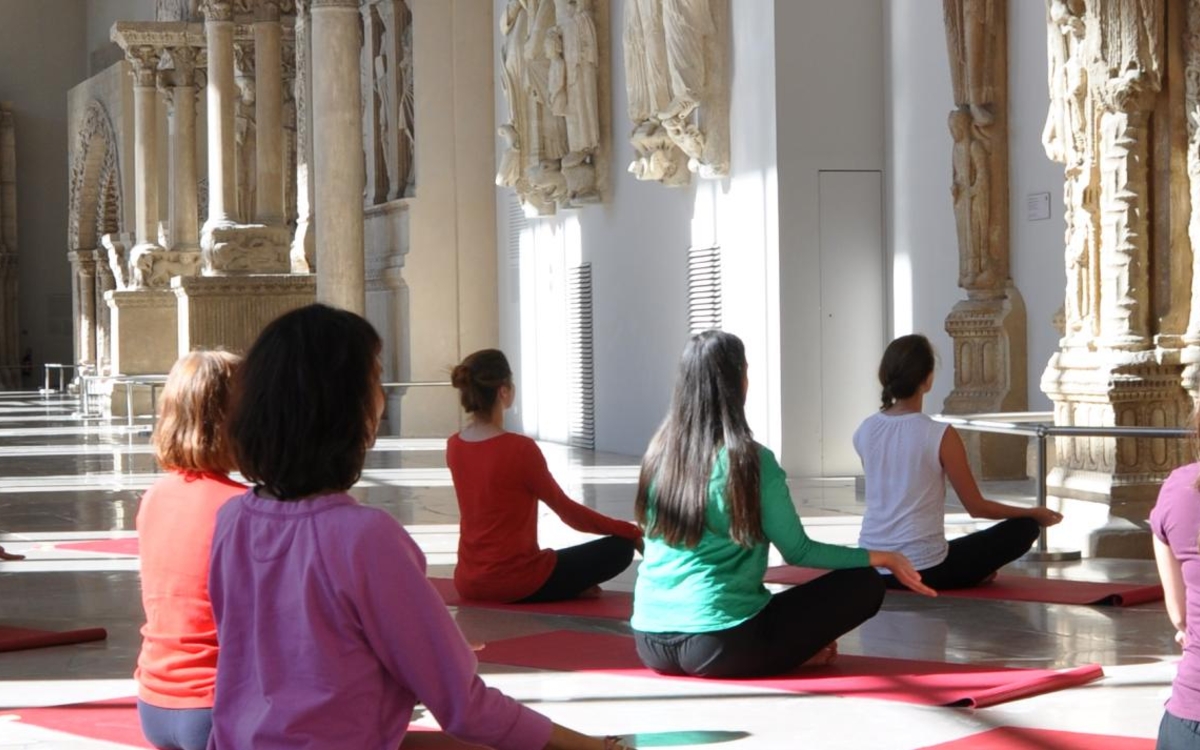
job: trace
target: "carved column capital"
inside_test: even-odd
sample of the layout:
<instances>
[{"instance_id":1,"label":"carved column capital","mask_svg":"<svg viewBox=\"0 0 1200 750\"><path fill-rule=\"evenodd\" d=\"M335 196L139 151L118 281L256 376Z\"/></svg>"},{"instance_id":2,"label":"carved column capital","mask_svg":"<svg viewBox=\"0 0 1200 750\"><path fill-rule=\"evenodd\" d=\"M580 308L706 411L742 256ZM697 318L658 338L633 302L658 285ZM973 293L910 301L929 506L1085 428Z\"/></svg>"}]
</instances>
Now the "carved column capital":
<instances>
[{"instance_id":1,"label":"carved column capital","mask_svg":"<svg viewBox=\"0 0 1200 750\"><path fill-rule=\"evenodd\" d=\"M196 85L196 73L202 62L201 49L188 45L183 46L167 48L165 55L173 71L171 85L178 87L187 87Z\"/></svg>"},{"instance_id":2,"label":"carved column capital","mask_svg":"<svg viewBox=\"0 0 1200 750\"><path fill-rule=\"evenodd\" d=\"M204 15L206 22L232 22L234 13L233 3L228 0L201 0L200 10Z\"/></svg>"},{"instance_id":3,"label":"carved column capital","mask_svg":"<svg viewBox=\"0 0 1200 750\"><path fill-rule=\"evenodd\" d=\"M161 53L161 48L148 45L129 46L125 51L127 61L131 64L135 85L143 87L153 87L156 82L156 75L158 70Z\"/></svg>"}]
</instances>

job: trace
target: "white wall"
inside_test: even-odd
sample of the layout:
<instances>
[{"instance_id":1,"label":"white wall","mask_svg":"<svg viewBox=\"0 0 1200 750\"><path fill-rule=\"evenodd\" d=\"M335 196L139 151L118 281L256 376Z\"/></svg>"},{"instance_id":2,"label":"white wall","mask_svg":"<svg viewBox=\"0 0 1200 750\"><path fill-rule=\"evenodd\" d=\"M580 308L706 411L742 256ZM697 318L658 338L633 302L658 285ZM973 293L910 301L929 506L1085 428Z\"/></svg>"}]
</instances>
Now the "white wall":
<instances>
[{"instance_id":1,"label":"white wall","mask_svg":"<svg viewBox=\"0 0 1200 750\"><path fill-rule=\"evenodd\" d=\"M776 252L774 66L774 8L768 3L732 2L732 66L734 101L732 124L733 175L719 182L695 180L690 188L671 188L635 180L625 169L632 159L621 38L624 1L611 0L612 129L611 190L604 204L577 211L581 244L578 255L593 266L596 415L597 448L639 456L667 410L679 356L687 339L686 253L691 246L718 240L726 256L725 327L745 338L750 361L752 425L762 441L772 443L772 414L777 421L777 344L772 339L770 306L777 297L767 280ZM497 189L497 204L501 293L501 344L516 367L520 359L520 322L507 249L509 198L505 189ZM507 107L497 93L497 123L507 121ZM537 397L534 393L518 384L519 401ZM497 14L504 9L505 0L495 0ZM515 423L520 427L520 401Z\"/></svg>"},{"instance_id":2,"label":"white wall","mask_svg":"<svg viewBox=\"0 0 1200 750\"><path fill-rule=\"evenodd\" d=\"M40 364L47 361L72 362L70 271L67 255L68 176L67 90L85 77L87 60L84 50L86 11L83 0L0 0L0 99L11 101L15 120L17 151L16 165L20 295L20 326L29 333L22 337L22 349L32 347L37 377L41 374Z\"/></svg>"},{"instance_id":3,"label":"white wall","mask_svg":"<svg viewBox=\"0 0 1200 750\"><path fill-rule=\"evenodd\" d=\"M949 188L951 183L950 138L945 121L953 105L941 4L918 0L890 0L885 3L888 105L887 154L894 284L893 321L896 335L917 331L928 335L939 353L942 367L928 400L929 410L937 410L952 387L952 346L943 324L954 303L966 295L957 287L957 248ZM1045 7L1041 2L1009 3L1010 248L1012 276L1027 306L1029 407L1036 410L1050 408L1038 385L1041 373L1058 342L1051 318L1062 303L1065 278L1063 255L1062 167L1049 161L1039 141L1047 109ZM1049 221L1026 222L1024 212L1026 195L1039 192L1051 193L1052 215Z\"/></svg>"},{"instance_id":4,"label":"white wall","mask_svg":"<svg viewBox=\"0 0 1200 750\"><path fill-rule=\"evenodd\" d=\"M85 50L88 56L89 68L88 75L94 75L121 58L122 54L118 46L110 41L110 31L113 24L118 21L155 21L155 0L85 0L87 7L86 15L87 25Z\"/></svg>"},{"instance_id":5,"label":"white wall","mask_svg":"<svg viewBox=\"0 0 1200 750\"><path fill-rule=\"evenodd\" d=\"M882 280L876 293L867 279L861 289L821 289L819 177L822 170L884 170L884 13L882 0L845 0L835 3L776 1L776 39L778 144L781 313L783 464L791 474L821 475L825 427L822 414L823 389L839 389L844 383L823 381L821 364L822 294L882 294ZM845 345L880 348L883 321ZM855 423L871 412L872 400L865 400L861 412L842 415L842 419Z\"/></svg>"}]
</instances>

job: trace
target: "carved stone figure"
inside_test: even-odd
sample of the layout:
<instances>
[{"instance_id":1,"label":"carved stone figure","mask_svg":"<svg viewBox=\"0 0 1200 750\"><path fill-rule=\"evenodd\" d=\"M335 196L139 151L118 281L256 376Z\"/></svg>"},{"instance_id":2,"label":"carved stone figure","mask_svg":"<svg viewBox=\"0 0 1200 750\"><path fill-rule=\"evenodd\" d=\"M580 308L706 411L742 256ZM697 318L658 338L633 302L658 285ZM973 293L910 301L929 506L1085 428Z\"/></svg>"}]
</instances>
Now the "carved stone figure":
<instances>
[{"instance_id":1,"label":"carved stone figure","mask_svg":"<svg viewBox=\"0 0 1200 750\"><path fill-rule=\"evenodd\" d=\"M237 192L238 213L243 223L251 223L255 214L256 172L256 152L257 146L255 120L255 84L253 78L239 75L236 80L240 95L236 103L235 128Z\"/></svg>"},{"instance_id":2,"label":"carved stone figure","mask_svg":"<svg viewBox=\"0 0 1200 750\"><path fill-rule=\"evenodd\" d=\"M415 102L414 91L415 75L413 67L413 30L410 18L404 29L402 53L399 70L401 83L399 119L399 126L401 130L400 165L398 170L403 182L401 196L413 196L415 185Z\"/></svg>"},{"instance_id":3,"label":"carved stone figure","mask_svg":"<svg viewBox=\"0 0 1200 750\"><path fill-rule=\"evenodd\" d=\"M601 44L595 21L597 12L591 0L510 0L500 18L500 30L503 35L501 82L509 107L510 119L498 132L507 142L497 174L497 184L514 187L527 209L540 214L554 213L557 209L600 201L602 193L595 155L603 148L600 106Z\"/></svg>"},{"instance_id":4,"label":"carved stone figure","mask_svg":"<svg viewBox=\"0 0 1200 750\"><path fill-rule=\"evenodd\" d=\"M628 170L640 179L664 180L656 175L668 176L669 184L686 184L688 176L669 167L683 158L690 170L708 178L728 175L728 94L724 71L724 33L722 24L724 3L719 0L630 0L626 4L624 36L629 115L633 123L636 159ZM649 139L665 132L681 155L664 154L662 147L645 148Z\"/></svg>"}]
</instances>

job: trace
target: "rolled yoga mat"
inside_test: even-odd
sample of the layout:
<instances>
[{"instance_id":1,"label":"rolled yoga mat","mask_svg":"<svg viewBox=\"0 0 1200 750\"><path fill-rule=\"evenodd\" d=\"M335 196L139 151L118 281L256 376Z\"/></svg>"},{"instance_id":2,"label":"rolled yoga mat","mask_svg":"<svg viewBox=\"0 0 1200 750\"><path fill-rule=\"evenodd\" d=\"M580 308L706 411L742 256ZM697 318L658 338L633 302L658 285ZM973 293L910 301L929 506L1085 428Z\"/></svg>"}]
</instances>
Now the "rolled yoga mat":
<instances>
[{"instance_id":1,"label":"rolled yoga mat","mask_svg":"<svg viewBox=\"0 0 1200 750\"><path fill-rule=\"evenodd\" d=\"M90 628L58 632L26 628L0 626L0 652L4 652L63 645L76 644L107 639L107 631L102 628Z\"/></svg>"}]
</instances>

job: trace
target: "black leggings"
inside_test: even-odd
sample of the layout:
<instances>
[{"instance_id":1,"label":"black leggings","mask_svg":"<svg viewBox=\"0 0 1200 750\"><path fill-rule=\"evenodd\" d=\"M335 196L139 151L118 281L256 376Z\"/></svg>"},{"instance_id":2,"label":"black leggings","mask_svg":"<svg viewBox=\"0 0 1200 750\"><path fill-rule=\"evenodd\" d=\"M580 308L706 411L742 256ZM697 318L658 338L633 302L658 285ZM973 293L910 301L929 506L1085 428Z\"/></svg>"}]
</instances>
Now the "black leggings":
<instances>
[{"instance_id":1,"label":"black leggings","mask_svg":"<svg viewBox=\"0 0 1200 750\"><path fill-rule=\"evenodd\" d=\"M519 601L527 603L559 601L573 599L586 590L618 575L631 564L635 548L633 540L612 536L608 536L569 548L556 550L556 565L547 581L533 594Z\"/></svg>"},{"instance_id":2,"label":"black leggings","mask_svg":"<svg viewBox=\"0 0 1200 750\"><path fill-rule=\"evenodd\" d=\"M881 576L872 567L833 571L815 580L774 595L766 607L749 620L729 629L695 634L634 632L638 656L647 667L663 674L719 678L750 678L786 673L810 659L826 646L876 614L884 598L885 587Z\"/></svg>"},{"instance_id":3,"label":"black leggings","mask_svg":"<svg viewBox=\"0 0 1200 750\"><path fill-rule=\"evenodd\" d=\"M1030 549L1039 536L1041 527L1033 518L1015 518L1006 520L991 527L950 541L947 557L942 563L921 571L922 582L937 590L968 588L980 584L1004 565L1020 557ZM906 588L891 575L884 575L888 588L901 589Z\"/></svg>"}]
</instances>

